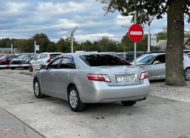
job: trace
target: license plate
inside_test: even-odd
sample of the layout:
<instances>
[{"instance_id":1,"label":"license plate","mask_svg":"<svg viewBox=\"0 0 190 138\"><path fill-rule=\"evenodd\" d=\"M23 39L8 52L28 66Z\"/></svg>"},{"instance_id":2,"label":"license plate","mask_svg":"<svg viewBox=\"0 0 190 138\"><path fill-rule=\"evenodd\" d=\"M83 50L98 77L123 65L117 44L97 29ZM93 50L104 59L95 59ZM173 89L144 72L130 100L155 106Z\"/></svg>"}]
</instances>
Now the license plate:
<instances>
[{"instance_id":1,"label":"license plate","mask_svg":"<svg viewBox=\"0 0 190 138\"><path fill-rule=\"evenodd\" d=\"M116 77L117 82L129 82L134 81L135 77L135 75L133 74L126 74L128 75L122 74L117 74Z\"/></svg>"}]
</instances>

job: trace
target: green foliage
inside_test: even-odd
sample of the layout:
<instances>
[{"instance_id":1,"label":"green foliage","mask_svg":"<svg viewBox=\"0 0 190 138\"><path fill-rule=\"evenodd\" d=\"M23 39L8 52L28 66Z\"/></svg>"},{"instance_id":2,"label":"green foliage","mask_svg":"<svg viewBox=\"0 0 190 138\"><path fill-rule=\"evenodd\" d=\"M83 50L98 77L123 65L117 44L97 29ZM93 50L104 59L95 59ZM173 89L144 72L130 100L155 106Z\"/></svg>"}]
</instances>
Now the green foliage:
<instances>
[{"instance_id":1,"label":"green foliage","mask_svg":"<svg viewBox=\"0 0 190 138\"><path fill-rule=\"evenodd\" d=\"M70 46L71 44L69 39L65 39L65 40L61 38L56 44L56 51L59 52L63 52L68 53L72 50L70 50Z\"/></svg>"},{"instance_id":2,"label":"green foliage","mask_svg":"<svg viewBox=\"0 0 190 138\"><path fill-rule=\"evenodd\" d=\"M157 41L162 40L167 40L167 32L163 31L161 33L160 31L157 35Z\"/></svg>"},{"instance_id":3,"label":"green foliage","mask_svg":"<svg viewBox=\"0 0 190 138\"><path fill-rule=\"evenodd\" d=\"M55 49L52 47L52 43L51 45L49 38L47 37L48 36L42 33L34 35L32 39L37 42L37 45L40 45L40 52L47 52L53 50L51 49Z\"/></svg>"},{"instance_id":4,"label":"green foliage","mask_svg":"<svg viewBox=\"0 0 190 138\"><path fill-rule=\"evenodd\" d=\"M121 41L123 46L123 50L126 51L133 51L134 49L134 43L129 39L128 34L127 32L123 37ZM143 38L140 42L137 43L137 51L147 51L148 37L148 36L146 33Z\"/></svg>"},{"instance_id":5,"label":"green foliage","mask_svg":"<svg viewBox=\"0 0 190 138\"><path fill-rule=\"evenodd\" d=\"M6 39L2 39L0 42L0 47L6 47L4 48L10 47L10 46L12 42L12 40L8 38L4 38Z\"/></svg>"},{"instance_id":6,"label":"green foliage","mask_svg":"<svg viewBox=\"0 0 190 138\"><path fill-rule=\"evenodd\" d=\"M122 16L127 16L132 13L132 12L137 11L138 19L138 23L145 23L149 21L151 16L153 16L157 18L157 19L161 19L166 12L167 14L167 11L169 7L169 5L178 0L97 0L104 4L105 4L104 10L105 8L106 13L110 12L114 12L116 10L120 12ZM190 9L189 11L190 1L188 0L183 0L183 7L181 7L184 11L185 14L190 15Z\"/></svg>"}]
</instances>

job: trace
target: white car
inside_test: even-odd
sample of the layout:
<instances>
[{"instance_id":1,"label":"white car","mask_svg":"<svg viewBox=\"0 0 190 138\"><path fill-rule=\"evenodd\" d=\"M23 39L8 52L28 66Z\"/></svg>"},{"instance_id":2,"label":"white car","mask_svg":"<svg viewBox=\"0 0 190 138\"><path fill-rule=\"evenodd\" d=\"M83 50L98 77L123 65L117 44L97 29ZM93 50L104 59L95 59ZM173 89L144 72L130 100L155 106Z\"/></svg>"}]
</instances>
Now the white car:
<instances>
[{"instance_id":1,"label":"white car","mask_svg":"<svg viewBox=\"0 0 190 138\"><path fill-rule=\"evenodd\" d=\"M39 70L41 66L42 65L46 65L53 60L53 59L62 54L63 53L54 52L56 53L50 53L47 52L39 54L36 58L30 61L29 66L29 70L32 71L34 70L32 69Z\"/></svg>"}]
</instances>

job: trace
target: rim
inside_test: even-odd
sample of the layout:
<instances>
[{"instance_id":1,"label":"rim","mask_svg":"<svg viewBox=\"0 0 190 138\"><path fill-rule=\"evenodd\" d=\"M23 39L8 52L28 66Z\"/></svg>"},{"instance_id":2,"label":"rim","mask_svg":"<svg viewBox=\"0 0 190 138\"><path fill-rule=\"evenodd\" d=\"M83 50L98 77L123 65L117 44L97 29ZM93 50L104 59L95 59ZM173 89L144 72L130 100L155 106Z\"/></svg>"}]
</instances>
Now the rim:
<instances>
[{"instance_id":1,"label":"rim","mask_svg":"<svg viewBox=\"0 0 190 138\"><path fill-rule=\"evenodd\" d=\"M190 80L190 69L187 69L185 72L185 76L186 80Z\"/></svg>"},{"instance_id":2,"label":"rim","mask_svg":"<svg viewBox=\"0 0 190 138\"><path fill-rule=\"evenodd\" d=\"M34 89L35 95L38 96L39 94L39 86L38 82L35 82Z\"/></svg>"},{"instance_id":3,"label":"rim","mask_svg":"<svg viewBox=\"0 0 190 138\"><path fill-rule=\"evenodd\" d=\"M78 96L76 91L75 90L71 90L69 100L70 98L70 104L72 108L76 108L78 104Z\"/></svg>"}]
</instances>

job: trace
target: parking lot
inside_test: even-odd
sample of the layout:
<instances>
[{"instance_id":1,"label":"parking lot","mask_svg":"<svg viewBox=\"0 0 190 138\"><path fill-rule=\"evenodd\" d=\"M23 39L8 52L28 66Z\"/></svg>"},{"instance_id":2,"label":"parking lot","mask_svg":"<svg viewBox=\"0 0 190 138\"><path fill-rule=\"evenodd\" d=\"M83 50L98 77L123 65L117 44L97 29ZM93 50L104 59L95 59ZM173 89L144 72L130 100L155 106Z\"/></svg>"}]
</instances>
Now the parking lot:
<instances>
[{"instance_id":1,"label":"parking lot","mask_svg":"<svg viewBox=\"0 0 190 138\"><path fill-rule=\"evenodd\" d=\"M177 88L165 86L163 82L151 82L151 88L150 95L147 100L138 103L132 107L122 107L119 103L99 104L95 104L89 105L86 111L77 113L71 111L67 103L62 100L48 97L41 99L36 99L33 94L32 85L32 77L30 72L21 70L0 70L0 92L1 96L0 99L0 107L4 109L45 137L52 138L72 138L76 137L87 138L91 137L92 138L140 138L186 138L190 137L190 118L189 120L190 112L189 90L189 86L182 88ZM185 96L178 95L183 91Z\"/></svg>"}]
</instances>

